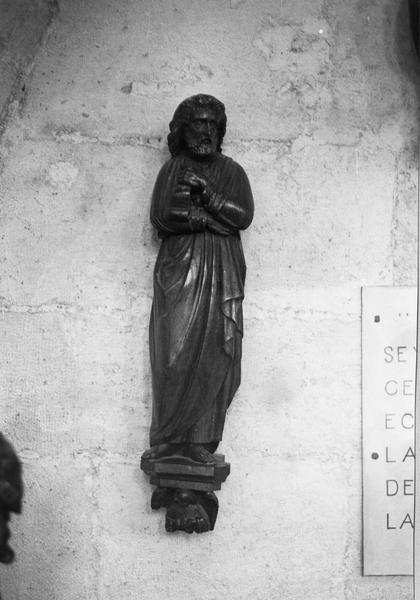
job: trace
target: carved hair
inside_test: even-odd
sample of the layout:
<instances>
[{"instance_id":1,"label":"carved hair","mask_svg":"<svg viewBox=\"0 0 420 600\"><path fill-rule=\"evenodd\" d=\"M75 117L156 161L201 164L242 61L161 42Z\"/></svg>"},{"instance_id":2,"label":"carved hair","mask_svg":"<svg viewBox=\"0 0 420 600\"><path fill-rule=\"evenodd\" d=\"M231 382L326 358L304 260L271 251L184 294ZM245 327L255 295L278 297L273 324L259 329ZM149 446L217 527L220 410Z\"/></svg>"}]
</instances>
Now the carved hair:
<instances>
[{"instance_id":1,"label":"carved hair","mask_svg":"<svg viewBox=\"0 0 420 600\"><path fill-rule=\"evenodd\" d=\"M168 135L168 146L172 156L177 156L184 149L184 139L183 134L185 125L189 123L193 116L194 111L202 107L211 108L215 112L218 123L218 140L217 151L221 153L221 146L226 130L226 125L227 121L224 104L211 95L199 94L190 97L181 102L175 111L173 118L169 125L170 131Z\"/></svg>"}]
</instances>

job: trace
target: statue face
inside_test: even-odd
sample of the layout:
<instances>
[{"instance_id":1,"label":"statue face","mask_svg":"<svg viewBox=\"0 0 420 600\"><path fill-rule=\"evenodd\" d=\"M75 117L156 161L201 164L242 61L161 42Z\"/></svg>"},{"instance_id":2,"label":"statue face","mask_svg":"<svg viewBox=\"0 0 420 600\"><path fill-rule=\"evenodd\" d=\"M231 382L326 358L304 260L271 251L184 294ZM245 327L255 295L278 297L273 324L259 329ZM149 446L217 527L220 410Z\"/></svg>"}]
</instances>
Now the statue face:
<instances>
[{"instance_id":1,"label":"statue face","mask_svg":"<svg viewBox=\"0 0 420 600\"><path fill-rule=\"evenodd\" d=\"M195 110L189 123L185 126L184 133L184 138L187 148L193 156L204 158L212 155L217 151L218 139L218 123L215 112L210 108L203 107Z\"/></svg>"}]
</instances>

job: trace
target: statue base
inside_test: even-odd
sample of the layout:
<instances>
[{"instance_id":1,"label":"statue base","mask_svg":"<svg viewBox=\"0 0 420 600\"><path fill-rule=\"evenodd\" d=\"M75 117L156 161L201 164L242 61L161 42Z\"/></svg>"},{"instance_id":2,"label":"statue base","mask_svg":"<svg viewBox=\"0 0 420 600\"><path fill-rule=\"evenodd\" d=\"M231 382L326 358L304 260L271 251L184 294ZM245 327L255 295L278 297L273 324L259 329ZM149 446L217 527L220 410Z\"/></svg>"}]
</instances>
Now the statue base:
<instances>
[{"instance_id":1,"label":"statue base","mask_svg":"<svg viewBox=\"0 0 420 600\"><path fill-rule=\"evenodd\" d=\"M151 504L152 509L166 508L166 521L165 526L168 533L180 530L190 533L194 532L201 533L213 530L217 516L218 508L218 501L214 491L219 489L230 473L230 464L226 463L222 454L214 454L215 462L210 464L197 462L187 457L178 455L155 459L141 458L141 468L150 478L151 484L157 486L152 495Z\"/></svg>"},{"instance_id":2,"label":"statue base","mask_svg":"<svg viewBox=\"0 0 420 600\"><path fill-rule=\"evenodd\" d=\"M5 510L0 510L0 563L6 564L10 564L14 559L14 553L13 549L9 546L8 541L10 537L10 531L8 526L9 518L9 513Z\"/></svg>"}]
</instances>

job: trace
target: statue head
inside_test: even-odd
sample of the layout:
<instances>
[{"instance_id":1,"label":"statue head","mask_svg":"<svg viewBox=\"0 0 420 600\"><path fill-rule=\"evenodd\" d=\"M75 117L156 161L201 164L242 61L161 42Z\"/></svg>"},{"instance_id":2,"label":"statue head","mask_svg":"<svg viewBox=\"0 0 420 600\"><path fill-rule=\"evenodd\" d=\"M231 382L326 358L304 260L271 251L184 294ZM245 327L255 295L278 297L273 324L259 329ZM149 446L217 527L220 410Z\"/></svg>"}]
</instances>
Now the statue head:
<instances>
[{"instance_id":1,"label":"statue head","mask_svg":"<svg viewBox=\"0 0 420 600\"><path fill-rule=\"evenodd\" d=\"M217 152L221 153L221 146L226 130L226 116L224 104L211 95L199 94L185 99L176 109L172 120L169 126L168 145L172 156L176 156L183 151L187 151L197 158L204 158L212 155Z\"/></svg>"}]
</instances>

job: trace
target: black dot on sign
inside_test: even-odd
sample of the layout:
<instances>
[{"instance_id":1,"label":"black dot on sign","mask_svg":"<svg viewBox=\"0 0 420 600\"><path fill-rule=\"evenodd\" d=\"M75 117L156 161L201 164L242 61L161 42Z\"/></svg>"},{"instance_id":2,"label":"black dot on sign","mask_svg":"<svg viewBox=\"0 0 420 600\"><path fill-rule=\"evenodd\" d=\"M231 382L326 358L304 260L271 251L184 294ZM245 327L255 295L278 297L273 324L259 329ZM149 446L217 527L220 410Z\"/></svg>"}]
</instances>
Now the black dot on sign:
<instances>
[{"instance_id":1,"label":"black dot on sign","mask_svg":"<svg viewBox=\"0 0 420 600\"><path fill-rule=\"evenodd\" d=\"M371 456L372 459L377 460L379 458L379 454L377 452L373 452Z\"/></svg>"},{"instance_id":2,"label":"black dot on sign","mask_svg":"<svg viewBox=\"0 0 420 600\"><path fill-rule=\"evenodd\" d=\"M375 324L376 323L380 322L380 317L379 315L375 315L374 320Z\"/></svg>"}]
</instances>

